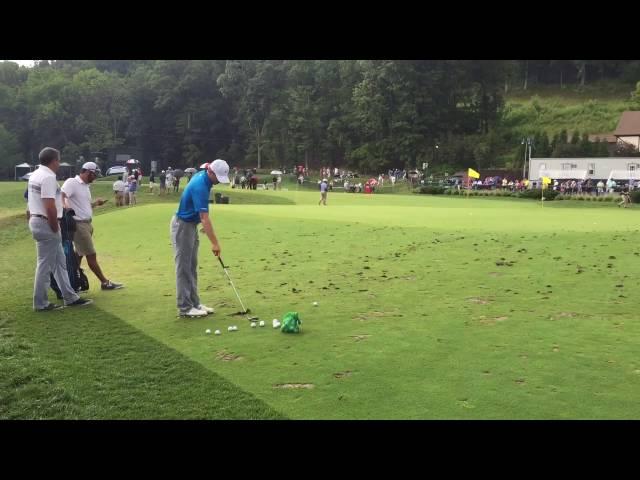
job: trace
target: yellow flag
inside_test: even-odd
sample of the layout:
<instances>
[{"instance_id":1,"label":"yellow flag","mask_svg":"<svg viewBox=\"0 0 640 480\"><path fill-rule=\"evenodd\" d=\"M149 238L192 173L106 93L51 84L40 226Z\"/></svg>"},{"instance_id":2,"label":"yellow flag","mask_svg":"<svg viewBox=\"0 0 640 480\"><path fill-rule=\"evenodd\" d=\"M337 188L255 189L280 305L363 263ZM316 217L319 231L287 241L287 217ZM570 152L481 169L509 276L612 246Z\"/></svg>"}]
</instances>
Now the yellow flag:
<instances>
[{"instance_id":1,"label":"yellow flag","mask_svg":"<svg viewBox=\"0 0 640 480\"><path fill-rule=\"evenodd\" d=\"M468 170L468 176L472 178L476 178L476 179L480 178L480 174L476 171L470 168Z\"/></svg>"},{"instance_id":2,"label":"yellow flag","mask_svg":"<svg viewBox=\"0 0 640 480\"><path fill-rule=\"evenodd\" d=\"M551 178L547 177L542 177L542 183L546 185L551 183Z\"/></svg>"}]
</instances>

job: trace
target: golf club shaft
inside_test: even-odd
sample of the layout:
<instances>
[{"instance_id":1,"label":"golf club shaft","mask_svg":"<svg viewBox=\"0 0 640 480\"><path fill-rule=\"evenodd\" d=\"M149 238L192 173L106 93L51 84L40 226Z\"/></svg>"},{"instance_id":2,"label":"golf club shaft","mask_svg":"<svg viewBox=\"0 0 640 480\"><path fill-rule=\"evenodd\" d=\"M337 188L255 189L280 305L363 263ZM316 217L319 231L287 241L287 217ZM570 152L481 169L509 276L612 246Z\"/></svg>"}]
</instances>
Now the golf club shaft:
<instances>
[{"instance_id":1,"label":"golf club shaft","mask_svg":"<svg viewBox=\"0 0 640 480\"><path fill-rule=\"evenodd\" d=\"M244 305L230 276L229 275L227 270L220 256L218 258L227 277L241 305L244 312L248 311L247 310Z\"/></svg>"}]
</instances>

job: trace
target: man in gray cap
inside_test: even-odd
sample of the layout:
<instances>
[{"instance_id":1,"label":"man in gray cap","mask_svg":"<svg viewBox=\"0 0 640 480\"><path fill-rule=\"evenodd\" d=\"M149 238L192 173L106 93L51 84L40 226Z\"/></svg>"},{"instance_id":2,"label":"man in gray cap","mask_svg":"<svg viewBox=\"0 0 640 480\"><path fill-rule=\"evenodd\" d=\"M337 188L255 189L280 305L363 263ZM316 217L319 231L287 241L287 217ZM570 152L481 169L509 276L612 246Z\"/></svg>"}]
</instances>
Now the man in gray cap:
<instances>
[{"instance_id":1,"label":"man in gray cap","mask_svg":"<svg viewBox=\"0 0 640 480\"><path fill-rule=\"evenodd\" d=\"M50 284L50 277L52 273L62 293L66 306L80 306L92 304L92 299L81 299L70 285L66 264L66 259L62 245L62 240L59 223L63 213L61 191L56 179L56 173L60 166L60 151L46 146L39 154L40 166L30 177L28 184L28 210L29 226L37 247L37 265L35 275L33 301L33 308L37 311L59 310L62 306L50 303L48 299L48 291Z\"/></svg>"},{"instance_id":2,"label":"man in gray cap","mask_svg":"<svg viewBox=\"0 0 640 480\"><path fill-rule=\"evenodd\" d=\"M97 178L97 165L93 162L86 162L82 167L80 174L73 178L66 180L62 187L63 200L66 207L74 210L77 226L73 241L78 257L78 263L80 264L83 256L86 256L89 267L100 280L102 290L111 290L120 289L124 285L111 281L105 277L97 260L97 256L92 237L94 230L92 224L92 207L103 205L107 200L98 197L93 203L89 185Z\"/></svg>"},{"instance_id":3,"label":"man in gray cap","mask_svg":"<svg viewBox=\"0 0 640 480\"><path fill-rule=\"evenodd\" d=\"M197 229L198 224L202 223L203 229L211 243L211 249L215 256L220 256L221 249L209 217L209 199L212 186L219 183L229 183L228 173L230 168L224 160L218 159L206 166L205 170L194 175L183 191L178 210L171 220L170 227L170 236L174 251L174 257L176 268L177 305L180 316L189 317L198 317L214 313L214 309L200 303L197 287L197 273L198 261L197 257L199 244Z\"/></svg>"}]
</instances>

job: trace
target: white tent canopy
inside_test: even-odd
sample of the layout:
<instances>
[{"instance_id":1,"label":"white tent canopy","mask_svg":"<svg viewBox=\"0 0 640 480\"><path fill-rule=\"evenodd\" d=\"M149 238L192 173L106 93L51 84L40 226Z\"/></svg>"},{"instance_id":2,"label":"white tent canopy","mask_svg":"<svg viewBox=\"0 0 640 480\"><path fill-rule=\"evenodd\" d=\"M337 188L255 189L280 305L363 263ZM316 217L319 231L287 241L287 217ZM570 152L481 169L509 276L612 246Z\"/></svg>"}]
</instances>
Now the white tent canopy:
<instances>
[{"instance_id":1,"label":"white tent canopy","mask_svg":"<svg viewBox=\"0 0 640 480\"><path fill-rule=\"evenodd\" d=\"M609 175L608 179L619 180L629 180L631 179L636 180L640 180L640 171L634 170L612 170Z\"/></svg>"},{"instance_id":2,"label":"white tent canopy","mask_svg":"<svg viewBox=\"0 0 640 480\"><path fill-rule=\"evenodd\" d=\"M580 179L587 179L588 170L579 170L575 169L565 170L545 170L541 169L539 173L540 177L548 177L555 180Z\"/></svg>"},{"instance_id":3,"label":"white tent canopy","mask_svg":"<svg viewBox=\"0 0 640 480\"><path fill-rule=\"evenodd\" d=\"M541 169L539 173L540 177L548 177L554 180L580 179L584 180L588 178L588 170L582 170L573 169L565 170L545 170ZM640 170L611 170L608 176L609 179L618 180L640 180Z\"/></svg>"},{"instance_id":4,"label":"white tent canopy","mask_svg":"<svg viewBox=\"0 0 640 480\"><path fill-rule=\"evenodd\" d=\"M17 170L20 169L29 169L29 173L30 172L33 170L33 166L25 162L26 163L22 163L15 166L14 171L14 179L17 180L18 180Z\"/></svg>"}]
</instances>

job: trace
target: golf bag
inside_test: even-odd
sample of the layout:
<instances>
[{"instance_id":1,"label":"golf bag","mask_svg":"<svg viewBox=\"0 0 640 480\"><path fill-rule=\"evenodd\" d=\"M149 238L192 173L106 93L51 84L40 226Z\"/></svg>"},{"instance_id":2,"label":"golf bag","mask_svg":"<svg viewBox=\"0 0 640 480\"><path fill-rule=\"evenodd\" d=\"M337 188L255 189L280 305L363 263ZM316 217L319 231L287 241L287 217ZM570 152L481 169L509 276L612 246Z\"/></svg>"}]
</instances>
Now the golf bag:
<instances>
[{"instance_id":1,"label":"golf bag","mask_svg":"<svg viewBox=\"0 0 640 480\"><path fill-rule=\"evenodd\" d=\"M87 277L79 266L77 256L73 244L73 236L76 229L76 222L74 218L75 212L71 209L65 209L60 224L62 240L62 244L66 260L67 271L71 287L77 292L82 291L87 291L89 288L89 282ZM63 298L62 293L52 273L51 276L51 287L54 291L59 299Z\"/></svg>"}]
</instances>

